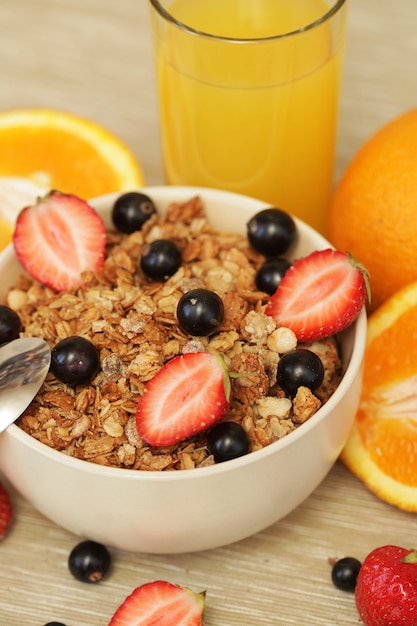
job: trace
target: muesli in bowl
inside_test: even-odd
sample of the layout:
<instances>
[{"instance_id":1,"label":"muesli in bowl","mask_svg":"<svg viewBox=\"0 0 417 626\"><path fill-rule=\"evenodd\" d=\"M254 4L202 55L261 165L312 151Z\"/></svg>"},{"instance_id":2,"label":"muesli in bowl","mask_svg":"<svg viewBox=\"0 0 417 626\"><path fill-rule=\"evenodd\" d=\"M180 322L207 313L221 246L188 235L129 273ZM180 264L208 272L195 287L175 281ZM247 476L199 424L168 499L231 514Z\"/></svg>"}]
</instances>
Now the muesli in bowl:
<instances>
[{"instance_id":1,"label":"muesli in bowl","mask_svg":"<svg viewBox=\"0 0 417 626\"><path fill-rule=\"evenodd\" d=\"M0 258L8 278L1 297L20 316L24 335L44 337L53 348L52 369L38 396L17 423L0 437L0 465L12 483L47 516L76 533L127 549L154 552L179 552L203 549L243 538L279 519L300 503L321 481L337 457L349 431L359 394L364 328L364 312L342 332L312 334L304 323L303 334L278 322L287 313L259 284L260 269L271 255L260 252L256 241L248 242L247 223L266 206L255 200L212 190L173 187L141 189L157 207L140 229L128 234L115 230L111 215L119 195L108 196L91 202L107 225L104 266L82 273L82 287L55 288L56 267L49 262L40 282L25 275L10 247ZM300 259L318 250L331 252L325 239L295 219L295 228L285 254L294 269ZM85 356L82 368L73 367L80 353ZM93 352L78 343L80 339L93 346ZM77 502L78 518L68 501ZM233 510L224 511L233 500Z\"/></svg>"}]
</instances>

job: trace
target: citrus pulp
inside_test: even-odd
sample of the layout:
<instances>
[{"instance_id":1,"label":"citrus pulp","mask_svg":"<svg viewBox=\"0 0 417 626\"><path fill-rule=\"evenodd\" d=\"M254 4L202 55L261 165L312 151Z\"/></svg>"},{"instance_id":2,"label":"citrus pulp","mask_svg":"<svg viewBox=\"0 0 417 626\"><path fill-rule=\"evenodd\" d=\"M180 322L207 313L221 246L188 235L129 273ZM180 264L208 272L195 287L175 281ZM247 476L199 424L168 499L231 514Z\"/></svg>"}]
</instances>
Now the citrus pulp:
<instances>
[{"instance_id":1,"label":"citrus pulp","mask_svg":"<svg viewBox=\"0 0 417 626\"><path fill-rule=\"evenodd\" d=\"M396 293L369 317L367 343L365 354L363 386L360 403L352 431L341 457L345 464L380 498L404 510L417 511L417 281Z\"/></svg>"}]
</instances>

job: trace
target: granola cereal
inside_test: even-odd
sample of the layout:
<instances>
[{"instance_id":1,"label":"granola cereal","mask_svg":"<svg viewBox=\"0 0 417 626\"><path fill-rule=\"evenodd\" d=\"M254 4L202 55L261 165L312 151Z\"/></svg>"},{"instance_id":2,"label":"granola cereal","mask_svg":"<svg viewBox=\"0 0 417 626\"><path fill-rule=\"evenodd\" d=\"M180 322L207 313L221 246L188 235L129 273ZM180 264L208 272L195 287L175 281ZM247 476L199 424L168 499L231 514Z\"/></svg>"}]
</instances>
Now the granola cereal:
<instances>
[{"instance_id":1,"label":"granola cereal","mask_svg":"<svg viewBox=\"0 0 417 626\"><path fill-rule=\"evenodd\" d=\"M321 357L325 371L324 382L315 393L302 386L291 400L276 383L277 366L281 355L295 348L298 342L291 330L276 327L274 320L264 313L269 296L255 288L255 275L264 258L253 250L243 236L215 231L207 221L201 199L197 196L184 203L171 205L164 217L155 215L137 232L127 236L110 229L107 234L106 260L103 269L96 273L84 272L84 286L69 292L58 293L23 275L8 294L7 304L20 315L26 336L43 337L52 348L63 338L76 335L90 339L100 351L100 370L90 385L72 388L49 374L38 395L18 421L19 427L44 444L71 456L102 465L148 471L160 471L189 469L213 464L203 433L170 447L152 448L139 438L135 422L136 404L146 385L163 364L176 355L192 351L212 350L222 353L230 370L247 374L232 380L233 398L227 419L240 423L249 435L251 452L262 448L283 437L308 420L332 394L340 381L342 370L336 339L332 337L307 346ZM198 287L214 290L223 300L225 312L221 326L213 336L192 338L181 331L176 321L176 306L183 293ZM182 251L183 262L179 270L165 282L150 282L139 269L142 246L162 237L173 240Z\"/></svg>"}]
</instances>

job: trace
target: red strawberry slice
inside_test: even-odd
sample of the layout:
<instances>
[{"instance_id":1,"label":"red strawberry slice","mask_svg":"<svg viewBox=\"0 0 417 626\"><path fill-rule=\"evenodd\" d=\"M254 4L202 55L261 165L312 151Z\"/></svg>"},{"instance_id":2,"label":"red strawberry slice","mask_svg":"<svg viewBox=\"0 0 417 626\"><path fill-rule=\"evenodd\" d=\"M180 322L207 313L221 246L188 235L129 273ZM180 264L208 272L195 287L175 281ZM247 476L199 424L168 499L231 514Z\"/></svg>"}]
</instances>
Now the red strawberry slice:
<instances>
[{"instance_id":1,"label":"red strawberry slice","mask_svg":"<svg viewBox=\"0 0 417 626\"><path fill-rule=\"evenodd\" d=\"M37 203L22 210L17 219L13 240L15 251L18 259L31 277L58 291L73 289L81 285L81 273L86 270L96 271L103 266L106 240L104 222L94 209L86 202L78 197L53 190L43 197L38 199Z\"/></svg>"},{"instance_id":2,"label":"red strawberry slice","mask_svg":"<svg viewBox=\"0 0 417 626\"><path fill-rule=\"evenodd\" d=\"M323 338L336 333L352 324L358 317L368 295L368 279L366 271L349 254L331 249L327 249L314 252L296 261L285 274L267 306L266 313L275 319L276 325L291 328L301 343Z\"/></svg>"},{"instance_id":3,"label":"red strawberry slice","mask_svg":"<svg viewBox=\"0 0 417 626\"><path fill-rule=\"evenodd\" d=\"M182 587L165 581L157 581L146 583L135 589L125 600L116 611L109 623L109 626L200 626L204 626L205 592L196 594L186 587Z\"/></svg>"},{"instance_id":4,"label":"red strawberry slice","mask_svg":"<svg viewBox=\"0 0 417 626\"><path fill-rule=\"evenodd\" d=\"M149 444L155 446L172 445L209 428L222 419L228 410L230 403L230 379L220 356L204 352L197 352L175 357L166 363L147 384L145 391L139 400L136 412L136 422L139 435Z\"/></svg>"},{"instance_id":5,"label":"red strawberry slice","mask_svg":"<svg viewBox=\"0 0 417 626\"><path fill-rule=\"evenodd\" d=\"M4 485L0 481L0 541L4 537L6 533L10 526L13 517L13 513L12 504L9 494L6 489Z\"/></svg>"}]
</instances>

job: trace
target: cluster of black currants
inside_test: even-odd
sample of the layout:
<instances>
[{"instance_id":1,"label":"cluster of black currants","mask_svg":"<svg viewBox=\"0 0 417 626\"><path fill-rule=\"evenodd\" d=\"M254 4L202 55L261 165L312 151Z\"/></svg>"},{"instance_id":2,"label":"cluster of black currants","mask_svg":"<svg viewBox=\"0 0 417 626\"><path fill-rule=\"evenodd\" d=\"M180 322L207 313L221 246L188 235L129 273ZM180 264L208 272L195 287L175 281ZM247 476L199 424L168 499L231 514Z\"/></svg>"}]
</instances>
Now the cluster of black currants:
<instances>
[{"instance_id":1,"label":"cluster of black currants","mask_svg":"<svg viewBox=\"0 0 417 626\"><path fill-rule=\"evenodd\" d=\"M249 242L255 250L267 258L258 271L256 277L256 284L258 289L271 295L275 293L282 279L291 266L291 262L283 255L288 253L295 242L297 237L296 223L290 215L280 209L272 207L259 211L247 224L247 234ZM314 391L322 384L324 376L324 368L321 360L313 351L302 348L291 351L281 357L278 364L277 382L289 396L293 396L301 385Z\"/></svg>"},{"instance_id":2,"label":"cluster of black currants","mask_svg":"<svg viewBox=\"0 0 417 626\"><path fill-rule=\"evenodd\" d=\"M144 224L157 212L153 201L146 195L140 192L128 192L120 196L113 205L111 214L113 223L120 232L128 234L141 230ZM177 271L181 265L182 261L181 251L175 242L167 239L158 239L143 247L140 265L145 276L152 280L159 281L165 281Z\"/></svg>"},{"instance_id":3,"label":"cluster of black currants","mask_svg":"<svg viewBox=\"0 0 417 626\"><path fill-rule=\"evenodd\" d=\"M289 252L296 240L297 230L295 222L289 214L278 208L271 207L262 210L252 217L247 224L247 237L252 247L267 259L259 269L255 279L257 288L270 295L274 294L287 270L291 267L291 262L284 255Z\"/></svg>"}]
</instances>

